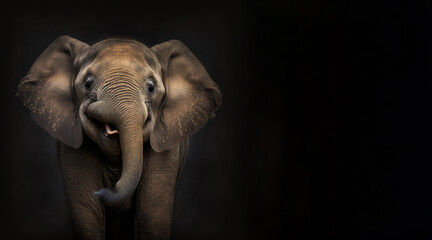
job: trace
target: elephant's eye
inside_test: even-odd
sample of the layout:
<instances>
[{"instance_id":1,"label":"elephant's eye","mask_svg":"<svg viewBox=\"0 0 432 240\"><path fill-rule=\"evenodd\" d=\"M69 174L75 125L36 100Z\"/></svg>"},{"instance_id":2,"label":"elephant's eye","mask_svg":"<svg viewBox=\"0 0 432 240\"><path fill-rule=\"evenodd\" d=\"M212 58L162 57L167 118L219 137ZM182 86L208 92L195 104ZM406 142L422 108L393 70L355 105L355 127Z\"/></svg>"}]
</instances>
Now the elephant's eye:
<instances>
[{"instance_id":1,"label":"elephant's eye","mask_svg":"<svg viewBox=\"0 0 432 240\"><path fill-rule=\"evenodd\" d=\"M94 78L93 76L89 74L89 75L86 76L84 82L84 86L88 92L90 90L94 82Z\"/></svg>"},{"instance_id":2,"label":"elephant's eye","mask_svg":"<svg viewBox=\"0 0 432 240\"><path fill-rule=\"evenodd\" d=\"M147 82L146 86L148 91L150 94L154 93L155 89L154 80L151 78L150 77L147 81Z\"/></svg>"},{"instance_id":3,"label":"elephant's eye","mask_svg":"<svg viewBox=\"0 0 432 240\"><path fill-rule=\"evenodd\" d=\"M149 84L148 87L148 91L152 93L153 91L154 93L154 85L153 84Z\"/></svg>"}]
</instances>

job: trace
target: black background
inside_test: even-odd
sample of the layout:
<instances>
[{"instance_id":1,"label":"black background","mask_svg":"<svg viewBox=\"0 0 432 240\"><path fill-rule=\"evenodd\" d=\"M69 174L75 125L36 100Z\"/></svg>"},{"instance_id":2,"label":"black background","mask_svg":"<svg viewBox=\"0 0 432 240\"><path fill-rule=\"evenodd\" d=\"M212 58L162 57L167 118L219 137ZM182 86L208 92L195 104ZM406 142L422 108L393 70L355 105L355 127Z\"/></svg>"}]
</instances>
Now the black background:
<instances>
[{"instance_id":1,"label":"black background","mask_svg":"<svg viewBox=\"0 0 432 240\"><path fill-rule=\"evenodd\" d=\"M58 163L54 156L53 139L31 120L29 113L14 96L18 82L27 72L36 58L57 36L67 34L91 44L108 37L123 36L135 39L149 46L174 38L183 41L202 62L223 93L223 103L215 118L191 139L188 160L176 197L172 239L179 239L428 239L432 238L431 151L430 107L431 101L431 78L428 58L431 42L430 33L429 6L408 1L332 2L310 0L306 1L231 2L220 1L205 4L201 2L111 3L98 4L69 2L65 4L2 6L1 20L3 36L1 40L2 63L1 100L1 232L11 239L72 239Z\"/></svg>"}]
</instances>

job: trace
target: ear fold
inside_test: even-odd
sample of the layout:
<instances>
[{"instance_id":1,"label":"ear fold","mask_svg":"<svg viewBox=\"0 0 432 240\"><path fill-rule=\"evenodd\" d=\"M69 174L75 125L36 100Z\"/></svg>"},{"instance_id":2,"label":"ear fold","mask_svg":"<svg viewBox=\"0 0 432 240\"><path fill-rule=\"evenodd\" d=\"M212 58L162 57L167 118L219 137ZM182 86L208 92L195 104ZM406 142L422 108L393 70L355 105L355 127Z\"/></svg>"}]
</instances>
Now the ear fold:
<instances>
[{"instance_id":1,"label":"ear fold","mask_svg":"<svg viewBox=\"0 0 432 240\"><path fill-rule=\"evenodd\" d=\"M33 120L51 135L66 144L73 147L79 147L82 142L82 130L75 102L73 90L73 80L75 77L74 60L79 53L89 46L88 45L68 36L61 36L48 46L48 47L38 58L34 63L29 72L21 81L18 87L16 95L26 107L30 109Z\"/></svg>"},{"instance_id":2,"label":"ear fold","mask_svg":"<svg viewBox=\"0 0 432 240\"><path fill-rule=\"evenodd\" d=\"M222 97L218 87L211 79L202 64L184 44L176 40L172 40L157 45L151 48L158 58L162 66L163 78L166 90L166 97L153 131L150 138L151 145L154 150L160 152L171 148L194 134L204 126L210 118L215 117L214 113L219 107L221 103Z\"/></svg>"}]
</instances>

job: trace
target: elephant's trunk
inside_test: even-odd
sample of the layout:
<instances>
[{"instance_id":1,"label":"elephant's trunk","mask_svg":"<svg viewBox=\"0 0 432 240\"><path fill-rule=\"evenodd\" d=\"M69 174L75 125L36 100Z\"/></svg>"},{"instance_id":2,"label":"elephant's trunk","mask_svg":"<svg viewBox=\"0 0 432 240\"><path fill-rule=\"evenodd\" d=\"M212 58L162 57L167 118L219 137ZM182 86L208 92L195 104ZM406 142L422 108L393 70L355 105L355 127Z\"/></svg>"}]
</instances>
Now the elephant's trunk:
<instances>
[{"instance_id":1,"label":"elephant's trunk","mask_svg":"<svg viewBox=\"0 0 432 240\"><path fill-rule=\"evenodd\" d=\"M122 154L122 169L120 178L113 188L104 188L95 193L95 195L100 197L104 204L111 207L119 206L132 196L139 182L142 170L143 160L143 149L142 126L126 126L119 129L119 135Z\"/></svg>"},{"instance_id":2,"label":"elephant's trunk","mask_svg":"<svg viewBox=\"0 0 432 240\"><path fill-rule=\"evenodd\" d=\"M138 96L135 95L137 86L132 86L126 90L124 87L113 85L115 90L108 89L103 92L107 95L101 97L101 101L91 104L88 110L90 115L103 122L108 124L113 123L118 130L122 159L122 169L120 178L114 187L101 189L93 194L101 198L105 205L113 207L118 207L131 198L140 180L143 164L143 126L144 122L147 117L147 110ZM128 81L127 84L131 85L132 81ZM119 79L116 83L121 83Z\"/></svg>"}]
</instances>

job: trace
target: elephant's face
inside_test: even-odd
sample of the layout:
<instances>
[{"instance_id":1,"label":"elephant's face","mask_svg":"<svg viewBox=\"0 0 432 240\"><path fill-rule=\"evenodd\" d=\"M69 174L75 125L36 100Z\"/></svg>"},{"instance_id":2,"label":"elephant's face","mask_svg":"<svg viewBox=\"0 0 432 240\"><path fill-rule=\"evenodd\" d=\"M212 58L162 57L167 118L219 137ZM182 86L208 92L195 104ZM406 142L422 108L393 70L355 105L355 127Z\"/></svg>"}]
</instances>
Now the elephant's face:
<instances>
[{"instance_id":1,"label":"elephant's face","mask_svg":"<svg viewBox=\"0 0 432 240\"><path fill-rule=\"evenodd\" d=\"M155 125L159 110L165 95L165 89L161 74L161 66L155 54L147 47L139 43L131 41L107 40L91 47L96 49L95 56L87 56L79 60L79 70L73 85L79 108L79 115L83 130L107 154L113 156L119 156L121 152L119 140L119 125L123 124L126 118L132 119L141 118L143 130L143 142L147 141ZM125 115L130 114L139 116L122 116L116 110L123 111ZM135 105L132 112L127 112L130 104ZM118 105L127 102L123 107ZM92 48L87 51L92 52Z\"/></svg>"},{"instance_id":2,"label":"elephant's face","mask_svg":"<svg viewBox=\"0 0 432 240\"><path fill-rule=\"evenodd\" d=\"M68 36L62 36L53 42L39 57L18 87L17 95L26 107L31 110L33 119L50 134L65 144L77 148L83 143L83 132L91 139L98 144L101 150L107 155L116 157L122 161L122 175L114 189L103 189L96 193L108 205L118 205L133 194L141 175L143 160L143 143L149 140L153 150L159 152L170 149L197 132L214 114L221 102L221 93L197 58L181 42L173 40L148 48L137 41L121 39L107 39L91 46Z\"/></svg>"}]
</instances>

